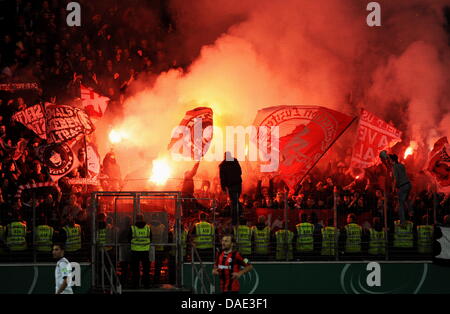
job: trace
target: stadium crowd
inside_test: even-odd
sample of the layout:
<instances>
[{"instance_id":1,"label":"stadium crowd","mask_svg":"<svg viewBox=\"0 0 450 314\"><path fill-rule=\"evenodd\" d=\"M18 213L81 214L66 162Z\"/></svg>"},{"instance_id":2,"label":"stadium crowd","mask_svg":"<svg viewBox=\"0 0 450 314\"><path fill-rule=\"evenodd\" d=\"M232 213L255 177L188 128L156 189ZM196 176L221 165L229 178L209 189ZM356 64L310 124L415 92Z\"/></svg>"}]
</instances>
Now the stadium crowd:
<instances>
[{"instance_id":1,"label":"stadium crowd","mask_svg":"<svg viewBox=\"0 0 450 314\"><path fill-rule=\"evenodd\" d=\"M131 218L124 220L123 225L114 225L109 203L100 204L97 218L89 211L90 192L97 190L116 190L118 181L122 179L119 166L112 151L104 157L101 172L101 186L85 186L67 183L69 178L83 178L86 173L82 158L80 167L58 181L57 188L53 185L23 191L20 197L15 197L21 185L51 182L46 165L41 162L35 149L43 142L37 135L12 119L13 114L28 107L47 101L65 103L79 97L80 82L111 98L106 115L121 118L123 101L127 96L127 87L139 76L153 76L172 67L179 66L176 61L167 59L162 40L173 27L167 20L161 20L157 28L145 28L134 22L140 15L136 7L120 1L105 9L100 9L95 1L79 1L85 11L83 20L89 32L76 27L67 27L64 1L47 1L15 0L9 15L15 22L2 29L0 44L0 83L36 82L40 88L35 92L0 91L0 254L7 262L22 257L12 254L34 249L49 254L49 239L66 243L68 253L82 252L73 259L89 258L89 245L91 238L92 219L97 219L98 243L107 244L112 237L107 231L117 231L122 244L130 240L120 232L131 227ZM354 252L370 251L371 228L382 233L384 221L385 190L392 188L383 181L384 167L380 165L355 174L349 167L350 151L329 163L325 169L316 168L304 179L295 191L288 191L286 200L283 182L275 178L264 178L253 183L240 197L240 226L233 230L230 220L230 202L220 188L219 178L202 182L201 188L195 191L194 197L216 200L215 216L211 211L212 202L198 201L202 208L188 208L189 217L184 220L184 243L187 258L190 254L188 243L198 241L197 225L208 223L209 236L233 232L249 240L238 243L244 255L258 253L268 259L293 259L288 253L299 252L309 254L334 256L334 249L322 255L328 228L334 227L332 210L335 205L339 214L336 223L341 230L339 240L344 252L350 230L344 226L358 223L361 227L360 237L367 247ZM444 217L450 214L450 197L441 193L434 194L431 183L426 185L425 174L419 173L412 177L413 185L408 216L413 226L415 246L419 246L418 226L444 223ZM278 249L283 237L290 239L290 245L298 245L303 230L293 226L303 222L307 236L295 249L286 245L285 255ZM394 230L396 199L389 196L387 224L390 230ZM286 205L297 221L290 221L290 231L283 231L285 222L282 212ZM198 243L197 249L209 251L201 256L212 255L213 244ZM273 210L280 215L257 215L257 209ZM17 232L15 241L6 241L11 230ZM258 242L259 236L264 237L270 243ZM33 224L38 238L33 241Z\"/></svg>"}]
</instances>

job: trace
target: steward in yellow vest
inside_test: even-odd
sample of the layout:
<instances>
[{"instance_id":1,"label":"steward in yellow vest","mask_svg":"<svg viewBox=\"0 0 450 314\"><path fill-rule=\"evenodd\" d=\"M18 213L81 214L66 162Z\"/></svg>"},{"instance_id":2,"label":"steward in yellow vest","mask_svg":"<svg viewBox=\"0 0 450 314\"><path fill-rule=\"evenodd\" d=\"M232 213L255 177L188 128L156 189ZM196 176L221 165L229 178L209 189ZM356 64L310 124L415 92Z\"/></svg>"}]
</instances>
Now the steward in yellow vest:
<instances>
[{"instance_id":1,"label":"steward in yellow vest","mask_svg":"<svg viewBox=\"0 0 450 314\"><path fill-rule=\"evenodd\" d=\"M296 225L296 252L305 252L312 253L314 249L314 226L308 218L306 214L301 214L300 223Z\"/></svg>"},{"instance_id":2,"label":"steward in yellow vest","mask_svg":"<svg viewBox=\"0 0 450 314\"><path fill-rule=\"evenodd\" d=\"M362 251L361 247L362 237L362 227L356 223L356 218L355 214L349 214L347 217L347 225L344 227L343 232L345 239L345 248L344 250L346 254L360 254Z\"/></svg>"},{"instance_id":3,"label":"steward in yellow vest","mask_svg":"<svg viewBox=\"0 0 450 314\"><path fill-rule=\"evenodd\" d=\"M22 221L20 216L9 224L6 229L6 244L10 251L25 251L27 248L27 243L26 239L27 233L27 227L26 223Z\"/></svg>"},{"instance_id":4,"label":"steward in yellow vest","mask_svg":"<svg viewBox=\"0 0 450 314\"><path fill-rule=\"evenodd\" d=\"M201 212L200 217L200 222L196 223L193 230L193 234L195 234L194 242L197 249L201 250L206 249L212 249L214 246L214 238L215 230L214 226L206 221L206 214Z\"/></svg>"},{"instance_id":5,"label":"steward in yellow vest","mask_svg":"<svg viewBox=\"0 0 450 314\"><path fill-rule=\"evenodd\" d=\"M413 230L414 232L413 224L412 222L408 220L402 225L400 224L400 220L396 220L394 223L394 236L393 247L397 249L412 249L414 246L414 237Z\"/></svg>"},{"instance_id":6,"label":"steward in yellow vest","mask_svg":"<svg viewBox=\"0 0 450 314\"><path fill-rule=\"evenodd\" d=\"M330 218L327 223L327 226L321 230L322 238L322 242L321 255L324 256L335 256L337 251L338 245L339 230L335 227L334 226L334 219Z\"/></svg>"},{"instance_id":7,"label":"steward in yellow vest","mask_svg":"<svg viewBox=\"0 0 450 314\"><path fill-rule=\"evenodd\" d=\"M149 255L150 245L152 238L151 229L149 225L147 225L142 214L137 214L135 224L130 227L129 239L131 246L131 262L132 282L133 288L139 288L140 269L140 265L142 262L143 278L143 283L145 288L149 287L150 283L150 262Z\"/></svg>"},{"instance_id":8,"label":"steward in yellow vest","mask_svg":"<svg viewBox=\"0 0 450 314\"><path fill-rule=\"evenodd\" d=\"M293 244L294 234L291 230L281 229L275 232L276 244L276 260L286 260L286 256L288 260L293 260Z\"/></svg>"},{"instance_id":9,"label":"steward in yellow vest","mask_svg":"<svg viewBox=\"0 0 450 314\"><path fill-rule=\"evenodd\" d=\"M65 251L68 252L75 252L81 250L82 234L81 226L75 223L72 215L68 215L66 224L63 228L64 232L62 236L65 241Z\"/></svg>"},{"instance_id":10,"label":"steward in yellow vest","mask_svg":"<svg viewBox=\"0 0 450 314\"><path fill-rule=\"evenodd\" d=\"M418 226L417 227L417 248L419 253L424 254L429 254L433 251L432 247L434 232L434 226L428 224L428 215L424 215L422 218L422 224Z\"/></svg>"},{"instance_id":11,"label":"steward in yellow vest","mask_svg":"<svg viewBox=\"0 0 450 314\"><path fill-rule=\"evenodd\" d=\"M385 255L386 253L386 249L387 243L386 232L384 231L379 217L374 217L373 219L372 228L369 229L369 233L368 254L371 255Z\"/></svg>"},{"instance_id":12,"label":"steward in yellow vest","mask_svg":"<svg viewBox=\"0 0 450 314\"><path fill-rule=\"evenodd\" d=\"M47 225L47 220L45 216L41 216L39 220L39 224L36 229L36 239L35 246L37 251L40 252L50 253L52 250L53 241L54 229L51 227Z\"/></svg>"},{"instance_id":13,"label":"steward in yellow vest","mask_svg":"<svg viewBox=\"0 0 450 314\"><path fill-rule=\"evenodd\" d=\"M269 255L270 251L270 240L271 238L270 227L266 225L264 216L260 216L259 218L258 216L258 224L252 228L253 240L254 246L254 250L255 254L260 255Z\"/></svg>"},{"instance_id":14,"label":"steward in yellow vest","mask_svg":"<svg viewBox=\"0 0 450 314\"><path fill-rule=\"evenodd\" d=\"M234 228L234 232L237 245L237 249L241 254L242 255L247 255L247 256L252 254L251 242L252 236L252 228L246 225L246 221L243 217L240 220L240 225Z\"/></svg>"},{"instance_id":15,"label":"steward in yellow vest","mask_svg":"<svg viewBox=\"0 0 450 314\"><path fill-rule=\"evenodd\" d=\"M97 215L97 219L96 242L98 249L103 248L107 251L110 251L114 242L113 234L114 230L111 224L108 224L106 220L106 214L102 213L101 213Z\"/></svg>"}]
</instances>

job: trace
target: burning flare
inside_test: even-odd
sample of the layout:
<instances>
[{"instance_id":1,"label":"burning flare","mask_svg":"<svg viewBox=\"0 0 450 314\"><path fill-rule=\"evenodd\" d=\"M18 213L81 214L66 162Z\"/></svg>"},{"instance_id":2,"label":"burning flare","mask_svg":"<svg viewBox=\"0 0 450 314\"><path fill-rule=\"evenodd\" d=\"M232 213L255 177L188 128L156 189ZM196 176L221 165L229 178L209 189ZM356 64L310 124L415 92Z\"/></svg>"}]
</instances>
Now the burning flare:
<instances>
[{"instance_id":1,"label":"burning flare","mask_svg":"<svg viewBox=\"0 0 450 314\"><path fill-rule=\"evenodd\" d=\"M169 165L165 159L160 159L158 160L153 160L153 165L152 172L151 176L149 180L157 185L164 185L170 176L171 174L171 170Z\"/></svg>"},{"instance_id":2,"label":"burning flare","mask_svg":"<svg viewBox=\"0 0 450 314\"><path fill-rule=\"evenodd\" d=\"M410 145L405 151L404 155L404 159L405 159L409 156L412 155L417 146L417 143L415 141L411 141L410 144Z\"/></svg>"},{"instance_id":3,"label":"burning flare","mask_svg":"<svg viewBox=\"0 0 450 314\"><path fill-rule=\"evenodd\" d=\"M112 144L116 144L121 142L121 141L127 137L126 133L122 131L118 131L113 129L109 134L109 139Z\"/></svg>"}]
</instances>

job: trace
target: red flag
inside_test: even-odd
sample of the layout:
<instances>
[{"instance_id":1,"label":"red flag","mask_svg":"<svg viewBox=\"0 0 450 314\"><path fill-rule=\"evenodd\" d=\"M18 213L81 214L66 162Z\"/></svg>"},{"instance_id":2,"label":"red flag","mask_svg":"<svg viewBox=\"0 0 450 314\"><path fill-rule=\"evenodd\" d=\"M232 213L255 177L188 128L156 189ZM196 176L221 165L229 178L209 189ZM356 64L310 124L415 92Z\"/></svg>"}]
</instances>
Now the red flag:
<instances>
[{"instance_id":1,"label":"red flag","mask_svg":"<svg viewBox=\"0 0 450 314\"><path fill-rule=\"evenodd\" d=\"M213 112L211 108L205 107L199 107L186 112L185 116L173 133L170 143L168 145L168 150L173 150L173 152L193 159L194 160L198 160L206 154L211 142L213 134Z\"/></svg>"},{"instance_id":2,"label":"red flag","mask_svg":"<svg viewBox=\"0 0 450 314\"><path fill-rule=\"evenodd\" d=\"M362 108L358 127L357 136L354 146L351 162L351 167L356 168L367 168L377 164L379 161L379 154L382 150L386 150L401 141L402 132L373 114L363 109Z\"/></svg>"},{"instance_id":3,"label":"red flag","mask_svg":"<svg viewBox=\"0 0 450 314\"><path fill-rule=\"evenodd\" d=\"M428 166L427 171L433 176L437 182L438 190L442 192L450 192L450 155L449 157L450 150L450 146L448 142L447 137L442 137L435 143L432 151L430 152Z\"/></svg>"},{"instance_id":4,"label":"red flag","mask_svg":"<svg viewBox=\"0 0 450 314\"><path fill-rule=\"evenodd\" d=\"M277 106L260 110L255 120L254 126L278 126L280 138L279 141L279 155L280 161L278 173L288 186L293 189L303 178L352 122L355 118L327 108L316 106Z\"/></svg>"},{"instance_id":5,"label":"red flag","mask_svg":"<svg viewBox=\"0 0 450 314\"><path fill-rule=\"evenodd\" d=\"M103 115L106 110L110 98L101 95L97 93L91 88L86 87L82 85L80 85L81 102L84 109L92 119L100 119Z\"/></svg>"}]
</instances>

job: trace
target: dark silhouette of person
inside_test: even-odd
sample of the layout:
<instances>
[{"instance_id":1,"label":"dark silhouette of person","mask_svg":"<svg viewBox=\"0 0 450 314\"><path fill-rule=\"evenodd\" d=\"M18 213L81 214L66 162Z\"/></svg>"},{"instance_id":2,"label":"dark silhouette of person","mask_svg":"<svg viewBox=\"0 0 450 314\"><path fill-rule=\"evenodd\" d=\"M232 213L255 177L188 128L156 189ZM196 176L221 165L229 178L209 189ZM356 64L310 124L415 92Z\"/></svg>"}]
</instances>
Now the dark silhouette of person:
<instances>
[{"instance_id":1,"label":"dark silhouette of person","mask_svg":"<svg viewBox=\"0 0 450 314\"><path fill-rule=\"evenodd\" d=\"M239 212L240 214L239 198L242 191L242 177L241 179L242 172L241 168L237 159L232 156L230 152L226 152L224 155L224 159L219 166L220 174L220 180L222 191L227 192L231 203L231 207L232 225L236 226L238 222Z\"/></svg>"}]
</instances>

